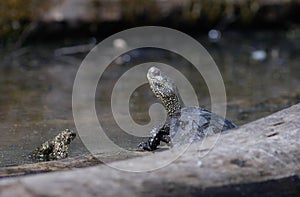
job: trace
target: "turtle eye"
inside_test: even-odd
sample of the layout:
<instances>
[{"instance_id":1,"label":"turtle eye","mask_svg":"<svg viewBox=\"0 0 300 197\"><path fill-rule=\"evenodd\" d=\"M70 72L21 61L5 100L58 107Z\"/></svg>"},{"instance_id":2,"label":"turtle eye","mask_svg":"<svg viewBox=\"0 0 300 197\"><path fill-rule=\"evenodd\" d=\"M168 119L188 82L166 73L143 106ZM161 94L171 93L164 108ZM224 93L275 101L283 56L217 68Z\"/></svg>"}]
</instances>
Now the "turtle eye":
<instances>
[{"instance_id":1,"label":"turtle eye","mask_svg":"<svg viewBox=\"0 0 300 197\"><path fill-rule=\"evenodd\" d=\"M158 89L161 89L162 88L162 84L161 83L157 83L156 85Z\"/></svg>"}]
</instances>

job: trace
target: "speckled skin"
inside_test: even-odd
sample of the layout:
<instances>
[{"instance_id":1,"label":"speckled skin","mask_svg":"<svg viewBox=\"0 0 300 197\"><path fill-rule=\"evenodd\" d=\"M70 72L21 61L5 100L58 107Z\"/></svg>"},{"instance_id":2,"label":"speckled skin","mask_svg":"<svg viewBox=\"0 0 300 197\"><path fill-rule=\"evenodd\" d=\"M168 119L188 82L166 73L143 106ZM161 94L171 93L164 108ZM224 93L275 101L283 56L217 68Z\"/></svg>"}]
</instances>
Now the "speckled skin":
<instances>
[{"instance_id":1,"label":"speckled skin","mask_svg":"<svg viewBox=\"0 0 300 197\"><path fill-rule=\"evenodd\" d=\"M207 110L195 106L185 107L175 84L171 78L157 68L152 66L148 71L147 76L151 90L164 106L168 114L167 120L164 125L158 127L154 127L151 132L151 135L147 141L139 144L138 149L150 151L157 149L161 141L170 144L175 141L178 145L202 139L206 136L220 132L229 129L236 128L235 124Z\"/></svg>"},{"instance_id":2,"label":"speckled skin","mask_svg":"<svg viewBox=\"0 0 300 197\"><path fill-rule=\"evenodd\" d=\"M65 129L52 139L47 141L44 143L39 147L33 151L30 155L31 158L38 161L42 161L57 160L65 158L68 156L68 147L70 143L76 136L76 135L73 131L69 129Z\"/></svg>"}]
</instances>

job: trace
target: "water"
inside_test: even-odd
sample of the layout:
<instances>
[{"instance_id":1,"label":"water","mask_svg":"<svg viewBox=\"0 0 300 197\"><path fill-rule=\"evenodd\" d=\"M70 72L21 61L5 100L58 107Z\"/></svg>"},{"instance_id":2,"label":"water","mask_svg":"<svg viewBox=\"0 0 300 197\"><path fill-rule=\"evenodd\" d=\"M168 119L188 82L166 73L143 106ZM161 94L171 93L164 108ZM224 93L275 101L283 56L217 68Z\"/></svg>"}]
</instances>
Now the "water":
<instances>
[{"instance_id":1,"label":"water","mask_svg":"<svg viewBox=\"0 0 300 197\"><path fill-rule=\"evenodd\" d=\"M57 57L54 53L55 49L61 47L62 43L55 43L44 45L34 45L23 48L11 53L0 53L0 131L1 135L0 144L0 166L18 165L31 162L27 157L28 153L45 141L53 137L61 130L68 128L76 130L72 114L72 92L73 84L77 70L85 55L84 53ZM213 57L219 68L225 83L228 105L227 118L240 125L254 120L298 102L300 97L299 38L289 38L285 32L250 32L244 33L229 32L224 34L218 42L210 42L206 35L194 36L203 44ZM189 64L175 55L162 51L150 49L143 51L136 51L116 60L108 69L100 82L105 85L98 87L95 98L97 113L104 127L109 129L110 137L114 138L121 146L131 149L135 148L140 139L132 139L120 132L111 115L110 104L110 95L113 85L124 72L145 59L153 60L162 59L167 63L181 66L181 71L187 75L195 87L200 106L210 109L210 97L204 82L188 65ZM130 98L129 110L133 118L138 124L144 125L151 121L148 112L150 105L157 102L148 86L144 85L136 89ZM75 140L70 147L70 156L74 156L88 152L77 135ZM136 77L146 77L146 73L141 73Z\"/></svg>"}]
</instances>

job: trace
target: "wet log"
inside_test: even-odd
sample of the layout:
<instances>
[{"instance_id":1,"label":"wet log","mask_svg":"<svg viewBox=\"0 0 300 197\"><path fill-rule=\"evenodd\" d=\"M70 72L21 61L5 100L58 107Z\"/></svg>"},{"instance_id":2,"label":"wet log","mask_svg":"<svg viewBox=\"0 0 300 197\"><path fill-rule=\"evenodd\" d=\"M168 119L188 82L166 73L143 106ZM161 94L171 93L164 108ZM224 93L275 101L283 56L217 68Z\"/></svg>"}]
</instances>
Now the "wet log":
<instances>
[{"instance_id":1,"label":"wet log","mask_svg":"<svg viewBox=\"0 0 300 197\"><path fill-rule=\"evenodd\" d=\"M93 166L114 161L124 160L129 159L134 157L143 156L150 153L136 152L114 152L112 153L103 153L94 155L92 154L86 154L74 157L64 159L60 160L55 160L51 161L34 163L30 164L26 164L17 166L13 166L0 168L0 179L4 178L20 176L28 175L37 174L56 171L64 171L81 168Z\"/></svg>"},{"instance_id":2,"label":"wet log","mask_svg":"<svg viewBox=\"0 0 300 197\"><path fill-rule=\"evenodd\" d=\"M10 178L0 180L0 196L14 195L46 196L61 196L66 195L73 196L116 196L122 194L122 196L183 196L208 195L212 196L224 194L239 195L251 195L270 196L274 195L287 196L295 196L300 193L300 103L289 108L222 134L216 144L210 152L204 156L199 156L209 148L216 136L207 137L204 144L198 143L192 144L185 153L165 167L147 172L127 172L102 165L63 172L58 172L29 176ZM138 170L145 167L154 166L172 154L171 149L142 157L122 161L112 162L120 168L133 167Z\"/></svg>"}]
</instances>

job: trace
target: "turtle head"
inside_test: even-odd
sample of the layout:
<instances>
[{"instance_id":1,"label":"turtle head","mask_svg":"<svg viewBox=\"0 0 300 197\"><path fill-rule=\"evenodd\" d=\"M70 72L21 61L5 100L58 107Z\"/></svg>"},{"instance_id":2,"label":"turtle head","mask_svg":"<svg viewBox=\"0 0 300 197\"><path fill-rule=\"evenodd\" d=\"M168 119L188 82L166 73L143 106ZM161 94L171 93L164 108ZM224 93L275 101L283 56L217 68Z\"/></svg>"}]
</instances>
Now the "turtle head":
<instances>
[{"instance_id":1,"label":"turtle head","mask_svg":"<svg viewBox=\"0 0 300 197\"><path fill-rule=\"evenodd\" d=\"M169 116L173 115L175 111L180 110L183 104L183 103L179 94L176 86L172 79L170 78L164 73L159 69L156 67L152 67L148 70L147 77L150 87L152 91L155 95L163 104Z\"/></svg>"},{"instance_id":2,"label":"turtle head","mask_svg":"<svg viewBox=\"0 0 300 197\"><path fill-rule=\"evenodd\" d=\"M65 130L61 132L61 135L65 144L70 144L72 140L74 140L76 136L76 133L73 131L69 129L65 129Z\"/></svg>"}]
</instances>

